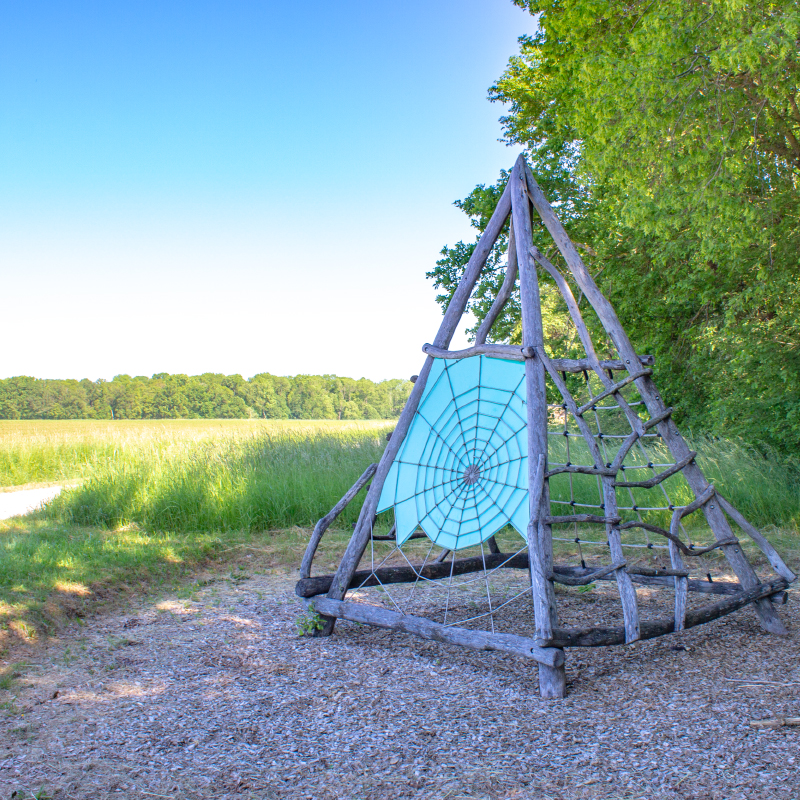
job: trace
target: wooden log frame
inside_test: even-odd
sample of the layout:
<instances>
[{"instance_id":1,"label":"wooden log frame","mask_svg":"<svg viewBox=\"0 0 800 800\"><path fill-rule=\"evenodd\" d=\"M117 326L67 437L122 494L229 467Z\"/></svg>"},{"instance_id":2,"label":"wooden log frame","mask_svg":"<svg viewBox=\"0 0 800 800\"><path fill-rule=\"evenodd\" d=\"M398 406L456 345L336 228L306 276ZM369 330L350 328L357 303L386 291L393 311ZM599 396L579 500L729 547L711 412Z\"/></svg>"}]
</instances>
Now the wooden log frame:
<instances>
[{"instance_id":1,"label":"wooden log frame","mask_svg":"<svg viewBox=\"0 0 800 800\"><path fill-rule=\"evenodd\" d=\"M460 350L449 350L426 343L422 348L424 354L437 358L457 360L482 355L509 360L523 361L527 358L534 357L536 351L528 350L521 346L497 344L482 344ZM594 368L589 359L576 359L554 358L550 360L557 372L580 373ZM609 370L616 371L626 370L626 365L620 360L605 360L598 363L603 372ZM645 367L654 365L655 359L653 355L638 355L639 363Z\"/></svg>"},{"instance_id":2,"label":"wooden log frame","mask_svg":"<svg viewBox=\"0 0 800 800\"><path fill-rule=\"evenodd\" d=\"M643 435L642 424L638 416L619 392L623 386L617 385L602 367L595 350L594 345L571 289L565 279L552 263L537 248L532 246L531 253L534 258L545 270L555 282L565 302L587 356L591 369L598 377L608 393L613 395L629 422L633 431ZM580 418L588 408L593 408L598 398L594 398L587 409L578 410L577 414Z\"/></svg>"},{"instance_id":3,"label":"wooden log frame","mask_svg":"<svg viewBox=\"0 0 800 800\"><path fill-rule=\"evenodd\" d=\"M416 617L358 602L344 603L321 597L332 583L333 575L300 580L295 590L303 601L314 600L313 608L321 614L408 632L427 638L459 644L476 649L493 649L531 657L551 669L558 669L565 663L555 654L539 660L536 653L521 651L535 644L542 648L584 647L617 645L626 643L626 627L554 628L547 639L538 638L534 641L515 636L516 643L503 639L511 635L469 631L472 642L457 639L466 629L455 626L442 626ZM633 580L644 585L670 587L675 579L685 580L687 591L725 595L727 599L689 611L683 611L680 626L676 617L640 622L641 639L646 639L697 626L734 612L760 598L766 599L782 595L790 582L782 578L746 589L740 584L719 581L711 582L689 580L685 571L638 568L616 563L602 568L555 567L549 578L566 585L579 586L601 580L617 580L610 572L625 569ZM450 564L432 563L415 567L386 567L354 574L352 588L381 586L391 584L416 582L421 575L430 580L479 571L484 568L502 568L525 569L530 565L527 553L521 552L514 555L491 555L458 560ZM456 631L451 637L441 631Z\"/></svg>"},{"instance_id":4,"label":"wooden log frame","mask_svg":"<svg viewBox=\"0 0 800 800\"><path fill-rule=\"evenodd\" d=\"M518 269L513 222L509 227L509 238L507 267L503 283L489 311L480 326L475 338L475 346L484 345L489 332L513 293L517 277Z\"/></svg>"},{"instance_id":5,"label":"wooden log frame","mask_svg":"<svg viewBox=\"0 0 800 800\"><path fill-rule=\"evenodd\" d=\"M541 361L528 358L525 362L525 374L528 452L529 520L527 534L534 613L537 638L549 639L558 623L557 610L553 584L546 577L553 570L552 531L546 519L550 510L549 487L545 477L548 451L548 413L545 370ZM538 280L529 252L532 242L532 226L529 203L527 202L523 161L518 160L512 171L509 182L512 204L511 208L520 281L520 300L523 348L544 349L544 336ZM563 666L559 668L540 664L539 671L540 695L545 698L560 698L566 695L566 674Z\"/></svg>"},{"instance_id":6,"label":"wooden log frame","mask_svg":"<svg viewBox=\"0 0 800 800\"><path fill-rule=\"evenodd\" d=\"M789 585L782 577L768 583L761 583L732 595L721 601L685 613L684 628L688 629L717 619L759 600L769 601L770 597L781 592ZM617 645L625 642L625 627L596 627L581 629L554 629L552 639L538 641L542 647L591 647ZM641 626L641 639L653 638L675 632L676 628L674 618L643 622Z\"/></svg>"},{"instance_id":7,"label":"wooden log frame","mask_svg":"<svg viewBox=\"0 0 800 800\"><path fill-rule=\"evenodd\" d=\"M472 644L462 635L441 634L433 623L380 609L364 612L343 601L349 588L387 583L435 579L476 569L523 568L530 570L537 640L544 650L560 653L560 647L618 644L689 628L752 603L764 628L774 634L787 632L771 603L795 577L763 535L709 485L677 428L652 379L653 357L636 354L610 303L599 290L521 155L515 164L508 183L452 297L434 342L423 347L427 358L380 462L369 469L326 517L319 521L303 560L297 593L305 598L328 594L316 603L325 623L317 635L330 635L336 619L343 617L467 646L516 652L522 645L473 638ZM503 554L492 539L489 555L446 563L447 550L424 568L386 567L365 574L356 570L371 537L377 503L390 468L403 443L426 386L434 358L461 359L480 355L524 361L528 403L528 477L531 522L527 536L529 553ZM604 515L572 515L605 525L613 564L592 570L553 566L551 525L563 520L550 514L548 478L562 472L597 474L602 487ZM616 580L626 622L621 628L559 629L553 582L581 585L596 580ZM509 257L503 285L477 335L475 347L450 352L449 344L488 256L509 216ZM615 488L652 488L680 471L695 494L695 502L675 510L668 532L641 521L622 524L617 511ZM544 347L536 263L552 277L565 300L587 355L585 359L548 359ZM556 385L590 450L594 464L547 468L547 432L546 373ZM532 244L532 210L536 211L553 238L583 296L587 298L619 354L619 359L600 361L570 287L558 269ZM350 542L335 575L310 578L311 562L324 530L371 477L371 482ZM605 398L612 396L631 424L632 434L623 441L611 465L605 464L593 435L581 418ZM655 427L677 463L646 481L616 481L624 458L640 438ZM637 525L667 537L672 569L655 571L625 566L619 531ZM675 612L672 619L640 622L632 583L675 588ZM522 346L485 344L490 331L512 294L519 276L523 335ZM740 583L690 580L681 556L698 555L720 547ZM733 535L728 517L752 538L781 579L762 584ZM698 549L687 548L678 535L682 517L697 510L702 510L716 540L714 546ZM544 697L562 697L566 691L563 655L540 659L540 691ZM591 371L597 375L604 389L578 409L560 374ZM685 598L689 591L728 595L725 600L688 613ZM629 406L620 390L634 384L650 417L646 422ZM613 371L627 371L627 378L614 379Z\"/></svg>"},{"instance_id":8,"label":"wooden log frame","mask_svg":"<svg viewBox=\"0 0 800 800\"><path fill-rule=\"evenodd\" d=\"M446 563L435 560L424 565L408 566L389 566L371 570L362 570L353 574L349 589L370 588L383 585L413 583L419 580L433 581L467 574L483 570L504 569L529 570L529 561L527 553L520 552L513 554L487 554L483 557L477 556ZM647 586L674 588L673 577L686 575L686 571L658 569L634 566L625 566L632 581ZM614 574L601 574L604 568L554 565L552 573L547 576L549 580L573 586L572 579L593 576L592 581L616 581ZM743 591L741 584L724 581L688 579L687 591L698 593L732 595ZM306 599L329 592L334 576L330 574L298 580L295 590L297 596Z\"/></svg>"},{"instance_id":9,"label":"wooden log frame","mask_svg":"<svg viewBox=\"0 0 800 800\"><path fill-rule=\"evenodd\" d=\"M638 357L611 304L600 291L585 266L577 250L564 229L524 160L520 157L525 173L529 198L556 244L578 286L594 310L630 374L639 369ZM718 502L708 502L701 507L716 540L724 542L722 551L746 591L761 585L758 576L735 540L726 517ZM635 378L635 385L653 422L657 419L658 431L676 462L685 460L691 452L677 428L650 375ZM786 635L786 628L766 595L757 595L752 601L763 628L771 633ZM681 472L697 497L703 496L709 485L697 464L690 459Z\"/></svg>"},{"instance_id":10,"label":"wooden log frame","mask_svg":"<svg viewBox=\"0 0 800 800\"><path fill-rule=\"evenodd\" d=\"M512 634L492 633L451 625L447 626L414 616L401 614L381 607L355 602L343 602L324 597L305 602L307 608L320 614L384 628L413 634L422 638L453 644L481 651L500 651L519 656L530 658L551 669L563 668L565 659L562 649L540 646L536 640Z\"/></svg>"},{"instance_id":11,"label":"wooden log frame","mask_svg":"<svg viewBox=\"0 0 800 800\"><path fill-rule=\"evenodd\" d=\"M300 577L305 578L309 577L314 555L325 532L329 527L373 476L377 468L378 464L371 464L342 498L329 513L319 520L316 524L302 560L300 570Z\"/></svg>"}]
</instances>

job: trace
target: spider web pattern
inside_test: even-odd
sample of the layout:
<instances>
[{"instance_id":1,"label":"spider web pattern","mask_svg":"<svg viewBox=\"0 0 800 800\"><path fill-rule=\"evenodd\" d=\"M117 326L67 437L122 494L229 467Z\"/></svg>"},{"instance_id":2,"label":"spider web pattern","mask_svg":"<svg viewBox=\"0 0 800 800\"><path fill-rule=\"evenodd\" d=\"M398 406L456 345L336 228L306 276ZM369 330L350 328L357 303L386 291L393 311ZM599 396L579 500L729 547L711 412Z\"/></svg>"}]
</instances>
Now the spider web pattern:
<instances>
[{"instance_id":1,"label":"spider web pattern","mask_svg":"<svg viewBox=\"0 0 800 800\"><path fill-rule=\"evenodd\" d=\"M518 362L480 356L458 361L436 359L424 393L407 436L387 476L378 506L378 512L394 506L397 542L404 543L419 526L434 543L451 550L460 550L483 542L509 523L524 537L528 519L527 488L527 438L524 366Z\"/></svg>"},{"instance_id":2,"label":"spider web pattern","mask_svg":"<svg viewBox=\"0 0 800 800\"><path fill-rule=\"evenodd\" d=\"M420 548L420 540L390 547L387 552L379 553L375 542L371 540L367 555L370 567L361 582L349 591L348 598L383 606L399 613L420 616L447 626L460 626L482 629L492 632L518 630L522 621L523 631L533 635L534 621L530 579L526 570L506 568L516 559L527 554L527 547L501 554L490 554L484 543L459 551L458 558L470 557L482 560L482 568L466 574L455 574L456 554L448 550L442 551L438 557L433 556L441 549L429 541ZM403 584L385 582L380 579L381 569L389 565L407 567L413 576L412 580ZM425 575L425 567L438 564L443 572L442 577L432 578Z\"/></svg>"},{"instance_id":3,"label":"spider web pattern","mask_svg":"<svg viewBox=\"0 0 800 800\"><path fill-rule=\"evenodd\" d=\"M453 362L442 360L419 407L418 441L409 436L389 474L379 510L393 508L385 498L400 498L394 506L396 539L385 552L369 542L367 577L351 590L351 598L382 605L400 613L423 616L444 625L533 634L534 619L529 570L510 566L527 560L527 546L522 545L503 553L491 552L486 541L508 525L523 534L528 520L524 366L518 362L500 362L516 380L505 385L505 402L487 395L485 361L499 361L482 356ZM617 511L623 521L644 522L668 528L672 511L692 501L693 494L679 473L649 488L616 488ZM621 403L634 410L644 424L648 416L633 384L600 401L585 415L606 466L610 466L633 430ZM607 527L578 520L552 523L557 564L567 560L589 570L611 565ZM551 514L561 517L590 513L606 514L600 475L565 473L548 478ZM594 463L583 436L566 404L550 404L548 470L573 466L592 467ZM637 438L622 460L618 480L644 480L672 467L675 463L656 431L652 429ZM619 532L628 563L668 568L670 564L667 541L641 527ZM588 372L569 378L571 398L579 405L592 401L605 388L596 373ZM474 536L486 514L481 493L507 491L516 499L514 507L488 517L490 523ZM639 597L659 616L670 612L674 593L639 588ZM386 582L381 569L392 566L407 568L412 580L402 584ZM479 558L479 569L463 575L453 570L457 559ZM694 547L689 531L680 523L681 538ZM402 481L413 475L406 498L402 493ZM432 564L440 565L436 578L424 568ZM430 523L442 518L444 532ZM446 399L425 403L441 392ZM608 623L608 607L598 622ZM504 547L515 539L505 534ZM430 540L420 539L420 527ZM550 392L557 389L549 379Z\"/></svg>"}]
</instances>

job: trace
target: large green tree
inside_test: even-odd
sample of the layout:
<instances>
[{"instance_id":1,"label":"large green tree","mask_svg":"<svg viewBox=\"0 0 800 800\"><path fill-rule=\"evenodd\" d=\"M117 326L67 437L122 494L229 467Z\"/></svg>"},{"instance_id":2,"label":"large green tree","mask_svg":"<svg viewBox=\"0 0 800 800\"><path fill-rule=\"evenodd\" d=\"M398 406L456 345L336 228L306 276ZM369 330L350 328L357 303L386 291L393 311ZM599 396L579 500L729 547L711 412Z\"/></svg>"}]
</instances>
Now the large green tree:
<instances>
[{"instance_id":1,"label":"large green tree","mask_svg":"<svg viewBox=\"0 0 800 800\"><path fill-rule=\"evenodd\" d=\"M798 106L800 14L797 2L751 2L743 0L633 0L623 3L600 0L516 0L538 18L538 33L520 39L520 50L489 94L492 100L509 104L503 122L507 141L525 146L533 170L574 239L584 246L587 263L616 307L637 348L657 356L657 380L695 428L735 434L790 450L800 446L800 121ZM461 243L446 250L432 275L446 301L472 247ZM460 205L480 228L487 222L505 175L495 187L479 187ZM477 292L472 308L480 319L500 278L494 266ZM518 333L518 308L512 304L496 333L511 341ZM557 339L561 312L554 304L548 314ZM544 250L553 247L542 230L536 230Z\"/></svg>"}]
</instances>

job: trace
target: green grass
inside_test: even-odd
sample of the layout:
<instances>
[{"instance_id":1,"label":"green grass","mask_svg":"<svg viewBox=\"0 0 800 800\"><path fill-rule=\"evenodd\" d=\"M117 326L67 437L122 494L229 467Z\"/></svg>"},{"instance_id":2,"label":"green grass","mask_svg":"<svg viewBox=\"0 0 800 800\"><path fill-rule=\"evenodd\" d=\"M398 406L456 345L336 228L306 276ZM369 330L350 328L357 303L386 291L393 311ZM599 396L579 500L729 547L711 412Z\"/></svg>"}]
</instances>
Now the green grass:
<instances>
[{"instance_id":1,"label":"green grass","mask_svg":"<svg viewBox=\"0 0 800 800\"><path fill-rule=\"evenodd\" d=\"M119 593L127 587L135 587L142 583L152 584L175 578L206 561L229 544L210 533L188 535L168 534L146 534L136 530L114 532L40 520L0 521L0 630L21 637L31 636L41 629L56 625L67 615L79 613L85 601Z\"/></svg>"},{"instance_id":2,"label":"green grass","mask_svg":"<svg viewBox=\"0 0 800 800\"><path fill-rule=\"evenodd\" d=\"M86 472L82 485L65 491L47 510L47 516L80 524L115 528L134 522L149 530L190 531L261 530L313 525L344 494L368 465L379 459L385 445L386 424L298 430L260 430L241 436L194 441L155 439L129 449ZM346 526L357 519L358 504L354 504L342 516L339 524Z\"/></svg>"},{"instance_id":3,"label":"green grass","mask_svg":"<svg viewBox=\"0 0 800 800\"><path fill-rule=\"evenodd\" d=\"M83 472L83 483L66 491L44 511L47 516L79 524L117 528L133 522L148 530L189 531L251 531L312 525L343 495L369 463L379 460L385 446L385 423L342 426L281 426L221 428L212 436L205 427L189 435L150 428L149 435L118 442L114 456L97 457ZM800 469L797 464L759 453L738 441L699 439L690 445L700 453L698 460L708 479L757 526L800 527ZM617 489L618 506L654 507L686 504L694 498L684 478L678 474L664 482L669 501L660 489ZM552 499L597 505L601 502L597 477L581 475L555 475L550 481ZM568 454L566 438L550 436L551 462L590 463L583 441L570 436ZM668 463L672 460L659 440L649 440L650 455L655 463ZM668 528L669 511L641 512L646 521ZM346 527L356 521L359 506L356 502L343 513L338 525ZM626 471L629 481L650 478L651 470ZM647 464L646 459L633 450L626 464ZM613 459L618 440L606 446L606 459ZM686 525L703 526L702 515L692 515ZM570 507L554 505L554 513L570 514ZM599 513L599 509L576 507L577 512ZM622 518L633 519L636 513L623 510Z\"/></svg>"},{"instance_id":4,"label":"green grass","mask_svg":"<svg viewBox=\"0 0 800 800\"><path fill-rule=\"evenodd\" d=\"M236 531L221 535L209 532L175 533L142 531L137 529L109 530L39 519L24 518L0 522L0 646L7 640L32 638L40 632L55 629L69 618L82 615L98 605L98 601L114 602L141 591L170 587L212 563L217 571L222 565L231 564L239 574L239 567L273 568L298 564L308 540L308 531L299 528L255 533ZM322 565L331 568L346 545L347 532L333 531L327 536L320 554Z\"/></svg>"},{"instance_id":5,"label":"green grass","mask_svg":"<svg viewBox=\"0 0 800 800\"><path fill-rule=\"evenodd\" d=\"M56 421L47 420L19 421L0 420L0 487L14 487L37 483L52 483L81 479L111 465L124 463L144 453L157 459L168 455L171 449L208 442L239 441L262 435L281 436L301 436L307 433L391 429L392 423L380 422L295 421L285 420L133 420L111 421L76 420Z\"/></svg>"}]
</instances>

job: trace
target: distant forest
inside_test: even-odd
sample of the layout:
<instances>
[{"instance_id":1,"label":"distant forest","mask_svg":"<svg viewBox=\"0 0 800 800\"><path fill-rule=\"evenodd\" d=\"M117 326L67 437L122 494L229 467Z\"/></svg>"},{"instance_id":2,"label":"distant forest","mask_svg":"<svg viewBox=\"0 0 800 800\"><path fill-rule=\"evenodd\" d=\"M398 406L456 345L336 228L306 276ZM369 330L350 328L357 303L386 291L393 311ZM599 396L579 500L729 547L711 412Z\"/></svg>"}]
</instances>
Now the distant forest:
<instances>
[{"instance_id":1,"label":"distant forest","mask_svg":"<svg viewBox=\"0 0 800 800\"><path fill-rule=\"evenodd\" d=\"M239 375L205 374L194 376L160 373L151 377L119 375L112 380L56 380L19 377L0 380L0 419L151 419L206 418L327 419L389 419L398 417L413 386L408 380L387 380L376 383L367 379L340 378L334 375L281 377L263 373L246 380Z\"/></svg>"}]
</instances>

